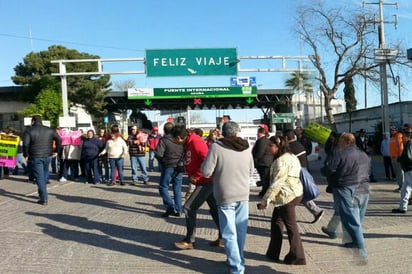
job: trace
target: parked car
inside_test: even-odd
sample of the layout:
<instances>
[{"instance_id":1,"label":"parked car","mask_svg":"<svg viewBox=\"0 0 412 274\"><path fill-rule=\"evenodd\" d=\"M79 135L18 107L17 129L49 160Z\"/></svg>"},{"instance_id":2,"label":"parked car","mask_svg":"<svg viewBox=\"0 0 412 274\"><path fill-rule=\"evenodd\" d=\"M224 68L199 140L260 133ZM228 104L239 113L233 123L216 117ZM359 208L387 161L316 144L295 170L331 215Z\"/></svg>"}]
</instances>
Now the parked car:
<instances>
[{"instance_id":1,"label":"parked car","mask_svg":"<svg viewBox=\"0 0 412 274\"><path fill-rule=\"evenodd\" d=\"M316 161L321 159L320 153L320 148L318 143L316 142L312 142L312 153L307 156L307 160L310 162L311 161Z\"/></svg>"}]
</instances>

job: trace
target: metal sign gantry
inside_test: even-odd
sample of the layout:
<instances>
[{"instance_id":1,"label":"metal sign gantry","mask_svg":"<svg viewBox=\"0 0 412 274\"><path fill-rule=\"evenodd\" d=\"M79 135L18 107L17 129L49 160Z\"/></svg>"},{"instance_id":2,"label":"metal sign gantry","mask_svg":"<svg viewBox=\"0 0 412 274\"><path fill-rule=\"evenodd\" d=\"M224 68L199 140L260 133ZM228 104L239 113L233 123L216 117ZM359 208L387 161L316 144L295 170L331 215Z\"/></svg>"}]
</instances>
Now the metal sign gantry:
<instances>
[{"instance_id":1,"label":"metal sign gantry","mask_svg":"<svg viewBox=\"0 0 412 274\"><path fill-rule=\"evenodd\" d=\"M63 113L64 118L69 116L67 85L67 77L70 76L93 75L114 75L137 74L146 74L146 70L124 71L104 71L103 63L118 62L137 62L145 64L146 60L142 57L138 58L122 58L100 59L92 59L52 60L51 63L59 65L59 73L52 73L52 76L59 76L61 79ZM310 60L308 56L238 56L238 72L268 72L270 73L281 72L285 73L298 71L302 72L307 71L313 71L313 69L309 69L303 65ZM265 68L241 68L241 60L269 60L281 62L279 66L276 62L273 67ZM96 63L96 71L90 72L73 72L67 71L66 64L70 63ZM294 67L289 63L295 63ZM267 62L264 63L267 67Z\"/></svg>"}]
</instances>

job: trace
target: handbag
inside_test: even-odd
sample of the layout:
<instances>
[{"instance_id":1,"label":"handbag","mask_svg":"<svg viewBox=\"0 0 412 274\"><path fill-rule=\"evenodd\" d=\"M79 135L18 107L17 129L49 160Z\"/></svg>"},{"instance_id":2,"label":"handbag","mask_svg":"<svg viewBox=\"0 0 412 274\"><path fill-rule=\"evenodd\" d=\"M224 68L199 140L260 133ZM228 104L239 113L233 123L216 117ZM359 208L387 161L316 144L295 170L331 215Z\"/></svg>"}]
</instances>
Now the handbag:
<instances>
[{"instance_id":1,"label":"handbag","mask_svg":"<svg viewBox=\"0 0 412 274\"><path fill-rule=\"evenodd\" d=\"M320 190L318 186L316 184L313 177L307 169L308 168L301 168L300 178L303 188L303 194L302 203L310 201L316 199L320 194Z\"/></svg>"}]
</instances>

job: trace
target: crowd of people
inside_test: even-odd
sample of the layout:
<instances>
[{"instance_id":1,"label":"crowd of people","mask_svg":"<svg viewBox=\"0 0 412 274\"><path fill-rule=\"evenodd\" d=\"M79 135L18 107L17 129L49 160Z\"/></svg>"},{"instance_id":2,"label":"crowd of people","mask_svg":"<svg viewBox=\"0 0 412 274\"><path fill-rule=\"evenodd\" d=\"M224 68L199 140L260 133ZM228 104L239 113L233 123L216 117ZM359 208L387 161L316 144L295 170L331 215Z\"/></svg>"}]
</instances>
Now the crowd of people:
<instances>
[{"instance_id":1,"label":"crowd of people","mask_svg":"<svg viewBox=\"0 0 412 274\"><path fill-rule=\"evenodd\" d=\"M183 125L176 125L171 122L166 123L163 128L164 134L160 135L156 126L148 132L133 125L127 138L123 137L117 124L112 126L108 135L103 127L96 136L94 130L88 130L82 137L78 147L63 142L59 131L43 126L41 116L33 116L31 125L22 136L14 172L18 173L19 165L30 181L36 182L38 188L39 204L48 205L47 185L51 163L57 159L58 165L51 169L58 174L60 183L69 179L76 180L81 172L86 183L94 184L103 183L109 186L146 184L150 181L149 172L160 172L158 190L164 209L163 218L185 216L186 234L182 241L173 242L177 249L195 249L196 231L196 221L199 208L206 202L217 229L217 239L208 243L212 246L224 248L230 273L245 273L245 256L244 251L249 217L250 177L256 169L260 177L259 210L265 210L272 204L273 211L270 223L270 237L266 255L269 260L294 265L306 265L305 254L296 218L296 207L300 204L306 207L313 216L313 224L321 219L325 211L316 204L315 199L305 200L305 176L311 176L307 158L312 151L311 140L307 139L302 128L287 129L281 134L271 136L267 125L258 126L256 143L251 148L247 141L239 136L240 126L234 121L225 121L220 129L212 129L204 140L202 129L188 129ZM365 132L362 128L357 135L349 133L331 134L325 146L326 158L320 173L327 178L327 191L333 195L334 213L327 226L321 230L331 238L339 237L341 225L343 247L353 249L362 263L367 263L368 257L362 229L362 223L366 213L370 191L369 183L375 181ZM406 213L412 189L412 128L406 123L400 131L392 127L390 133L384 133L380 149L382 154L386 178L397 181L401 197L399 207L392 210L393 213ZM284 258L280 258L284 227L286 227L289 243L289 250ZM131 181L125 180L124 171L124 157L130 157ZM183 199L181 192L185 174L190 188ZM7 168L0 168L3 173L9 172Z\"/></svg>"}]
</instances>

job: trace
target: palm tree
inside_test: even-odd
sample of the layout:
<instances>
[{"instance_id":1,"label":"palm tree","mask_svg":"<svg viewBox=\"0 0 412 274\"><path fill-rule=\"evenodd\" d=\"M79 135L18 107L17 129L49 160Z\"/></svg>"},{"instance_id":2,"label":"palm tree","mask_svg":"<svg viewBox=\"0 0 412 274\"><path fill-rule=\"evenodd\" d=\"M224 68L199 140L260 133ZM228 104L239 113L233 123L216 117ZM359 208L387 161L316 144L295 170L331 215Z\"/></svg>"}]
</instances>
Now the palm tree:
<instances>
[{"instance_id":1,"label":"palm tree","mask_svg":"<svg viewBox=\"0 0 412 274\"><path fill-rule=\"evenodd\" d=\"M285 86L290 88L294 91L303 92L305 93L306 104L308 104L308 100L310 92L311 93L313 93L313 88L311 83L311 79L309 73L305 72L296 71L296 72L291 73L290 78L285 81Z\"/></svg>"},{"instance_id":2,"label":"palm tree","mask_svg":"<svg viewBox=\"0 0 412 274\"><path fill-rule=\"evenodd\" d=\"M300 91L307 93L311 93L313 90L312 83L311 85L311 80L308 73L297 71L292 73L291 72L290 78L285 81L285 86L290 88L295 91Z\"/></svg>"}]
</instances>

